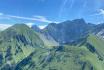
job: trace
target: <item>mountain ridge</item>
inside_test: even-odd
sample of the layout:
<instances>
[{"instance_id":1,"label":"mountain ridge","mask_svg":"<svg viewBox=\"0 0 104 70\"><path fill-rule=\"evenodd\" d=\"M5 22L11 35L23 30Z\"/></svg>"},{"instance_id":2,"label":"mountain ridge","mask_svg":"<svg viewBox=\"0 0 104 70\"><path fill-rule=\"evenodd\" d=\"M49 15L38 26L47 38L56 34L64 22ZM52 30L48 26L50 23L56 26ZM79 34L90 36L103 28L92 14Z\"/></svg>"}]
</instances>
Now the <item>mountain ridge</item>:
<instances>
[{"instance_id":1,"label":"mountain ridge","mask_svg":"<svg viewBox=\"0 0 104 70\"><path fill-rule=\"evenodd\" d=\"M37 32L41 32L39 33L45 34L46 38L47 36L47 35L52 37L55 41L59 43L59 44L70 43L79 39L80 39L80 37L84 38L85 37L89 34L92 33L96 35L98 35L98 31L99 32L102 30L100 29L104 29L103 25L104 26L103 22L102 24L98 24L98 25L90 23L86 23L86 21L82 18L80 19L76 19L69 21L71 20L69 20L59 23L55 24L57 23L51 23L47 25L44 29L42 29L36 28L36 31L35 28L33 30ZM38 31L37 30L38 29Z\"/></svg>"},{"instance_id":2,"label":"mountain ridge","mask_svg":"<svg viewBox=\"0 0 104 70\"><path fill-rule=\"evenodd\" d=\"M79 38L85 36L89 31L90 33L90 29L94 26L92 25L91 25L85 22L84 19L78 19L70 21L65 21L57 24L55 23L50 23L48 26L41 30L43 33L48 34L54 38L55 40L56 41L60 43L60 44L69 43ZM77 36L72 36L75 35Z\"/></svg>"},{"instance_id":3,"label":"mountain ridge","mask_svg":"<svg viewBox=\"0 0 104 70\"><path fill-rule=\"evenodd\" d=\"M103 70L104 68L104 52L103 54L104 49L103 44L104 46L103 33L99 34L99 32L103 32L103 25L96 25L89 24L83 21L83 19L79 20L79 19L71 21L74 22L72 23L69 21L59 24L52 23L44 29L37 30L38 28L36 25L35 28L29 28L27 25L23 24L17 24L5 30L0 33L0 70ZM56 39L49 33L52 31L53 35L57 35L58 32L59 34L56 38ZM99 30L97 31L96 32L96 27ZM57 42L58 38L57 40L58 37L60 41ZM50 32L48 30L46 29L50 29ZM69 36L67 39L66 36ZM74 37L75 37L77 38L74 39ZM75 41L70 41L73 40ZM65 41L64 43L62 42ZM79 23L80 22L82 23ZM70 35L71 34L73 35Z\"/></svg>"}]
</instances>

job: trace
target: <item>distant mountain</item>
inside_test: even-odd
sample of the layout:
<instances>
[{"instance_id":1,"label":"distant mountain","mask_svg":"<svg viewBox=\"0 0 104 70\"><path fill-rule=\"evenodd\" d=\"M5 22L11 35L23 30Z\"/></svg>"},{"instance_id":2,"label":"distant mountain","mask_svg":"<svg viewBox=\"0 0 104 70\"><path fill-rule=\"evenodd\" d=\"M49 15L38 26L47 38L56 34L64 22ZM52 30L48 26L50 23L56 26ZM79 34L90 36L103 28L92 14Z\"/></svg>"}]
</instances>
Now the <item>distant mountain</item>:
<instances>
[{"instance_id":1,"label":"distant mountain","mask_svg":"<svg viewBox=\"0 0 104 70\"><path fill-rule=\"evenodd\" d=\"M35 32L37 32L38 35L44 43L44 44L50 48L53 46L59 46L59 43L55 41L53 37L51 36L50 35L50 34L43 32L38 26L34 25L31 27Z\"/></svg>"},{"instance_id":2,"label":"distant mountain","mask_svg":"<svg viewBox=\"0 0 104 70\"><path fill-rule=\"evenodd\" d=\"M37 25L33 25L31 28L35 31L40 33L41 31L41 30Z\"/></svg>"},{"instance_id":3,"label":"distant mountain","mask_svg":"<svg viewBox=\"0 0 104 70\"><path fill-rule=\"evenodd\" d=\"M56 41L60 43L61 44L67 44L68 42L68 44L72 42L81 39L79 38L83 38L86 37L89 33L92 28L93 30L93 26L95 25L87 23L82 19L76 19L71 21L66 21L58 24L54 23L50 23L47 27L42 30L43 33L48 34L54 38L55 40Z\"/></svg>"},{"instance_id":4,"label":"distant mountain","mask_svg":"<svg viewBox=\"0 0 104 70\"><path fill-rule=\"evenodd\" d=\"M96 25L93 31L92 32L96 35L102 39L104 39L104 23Z\"/></svg>"}]
</instances>

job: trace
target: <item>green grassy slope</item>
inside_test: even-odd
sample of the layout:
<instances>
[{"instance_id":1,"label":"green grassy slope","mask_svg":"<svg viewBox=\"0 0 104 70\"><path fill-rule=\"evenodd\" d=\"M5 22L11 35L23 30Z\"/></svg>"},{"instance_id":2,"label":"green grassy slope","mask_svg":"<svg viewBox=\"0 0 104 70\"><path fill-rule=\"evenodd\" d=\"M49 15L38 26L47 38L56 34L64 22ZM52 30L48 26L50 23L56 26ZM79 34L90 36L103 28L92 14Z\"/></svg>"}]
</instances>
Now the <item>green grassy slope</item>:
<instances>
[{"instance_id":1,"label":"green grassy slope","mask_svg":"<svg viewBox=\"0 0 104 70\"><path fill-rule=\"evenodd\" d=\"M100 42L104 42L98 38L97 40L96 38L96 36L92 35L90 35L87 39L87 41L83 44L79 46L80 45L72 46L67 45L63 46L59 46L58 48L54 48L49 51L49 50L42 49L37 48L38 51L37 52L32 54L33 55L30 55L18 64L16 68L18 70L103 70L104 68L103 60L99 59L99 57L102 57L98 55L102 52L99 51L98 53L98 49L102 49L103 46L98 46L91 42L95 41L95 42L97 41L99 41L96 43ZM24 61L28 60L28 62L24 63L22 62L26 62ZM90 46L86 44L91 44L91 46ZM93 50L94 47L96 51ZM96 39L96 41L95 40L93 39ZM101 45L100 43L99 45ZM93 45L93 49L92 47ZM40 50L42 51L39 51Z\"/></svg>"},{"instance_id":2,"label":"green grassy slope","mask_svg":"<svg viewBox=\"0 0 104 70\"><path fill-rule=\"evenodd\" d=\"M61 51L51 50L53 51L47 52L48 51L41 49L37 49L40 50L41 50L41 52L37 51L39 52L33 54L29 56L19 63L17 65L16 69L19 70L102 70L104 69L103 64L103 62L98 59L96 55L97 54L94 54L90 52L89 51L86 47L82 46L83 47L69 46L65 46L63 50Z\"/></svg>"},{"instance_id":3,"label":"green grassy slope","mask_svg":"<svg viewBox=\"0 0 104 70\"><path fill-rule=\"evenodd\" d=\"M103 44L104 46L104 41L99 38L98 37L94 35L90 35L86 38L82 38L85 40L78 41L78 43L74 44L74 43L70 45L56 46L51 46L54 48L49 49L48 50L46 45L45 47L43 40L41 40L41 39L37 33L36 33L31 29L25 25L23 24L18 24L20 25L15 25L0 33L0 70L103 70L104 68L104 49Z\"/></svg>"},{"instance_id":4,"label":"green grassy slope","mask_svg":"<svg viewBox=\"0 0 104 70\"><path fill-rule=\"evenodd\" d=\"M21 61L26 57L31 54L34 50L35 48L33 47L44 47L44 43L43 42L34 31L27 26L23 24L17 24L9 28L4 31L3 30L0 34L0 60L1 58L0 63L0 70L2 69L6 70L5 66L6 67L12 66L15 67L16 64ZM6 69L8 70L8 68Z\"/></svg>"},{"instance_id":5,"label":"green grassy slope","mask_svg":"<svg viewBox=\"0 0 104 70\"><path fill-rule=\"evenodd\" d=\"M97 52L98 54L99 52L99 56L100 54L103 58L104 60L104 40L103 40L98 37L94 35L91 35L89 36L87 41L92 45L94 46Z\"/></svg>"}]
</instances>

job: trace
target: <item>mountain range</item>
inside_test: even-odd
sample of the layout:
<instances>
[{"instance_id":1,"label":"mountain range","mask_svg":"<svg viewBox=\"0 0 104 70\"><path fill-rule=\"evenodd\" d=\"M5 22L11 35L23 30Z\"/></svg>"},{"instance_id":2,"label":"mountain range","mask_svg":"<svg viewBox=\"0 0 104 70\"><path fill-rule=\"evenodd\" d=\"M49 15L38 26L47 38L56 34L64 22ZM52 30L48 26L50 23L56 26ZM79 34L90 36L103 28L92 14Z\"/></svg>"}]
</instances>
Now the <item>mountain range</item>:
<instances>
[{"instance_id":1,"label":"mountain range","mask_svg":"<svg viewBox=\"0 0 104 70\"><path fill-rule=\"evenodd\" d=\"M40 29L35 25L34 24L31 28L24 24L16 24L5 30L1 32L0 33L0 70L103 70L104 68L104 24L98 24L98 25L85 22L84 19L74 19L76 20L68 21L70 20L66 21L56 24L57 23L51 23L43 29Z\"/></svg>"}]
</instances>

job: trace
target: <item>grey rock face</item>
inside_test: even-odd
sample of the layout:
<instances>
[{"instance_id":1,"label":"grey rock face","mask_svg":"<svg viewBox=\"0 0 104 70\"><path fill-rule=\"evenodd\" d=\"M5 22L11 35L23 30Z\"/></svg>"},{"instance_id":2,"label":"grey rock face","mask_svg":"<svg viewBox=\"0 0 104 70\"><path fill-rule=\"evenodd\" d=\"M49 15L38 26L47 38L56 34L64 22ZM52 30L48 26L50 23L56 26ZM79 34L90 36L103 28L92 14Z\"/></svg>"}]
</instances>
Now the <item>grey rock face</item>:
<instances>
[{"instance_id":1,"label":"grey rock face","mask_svg":"<svg viewBox=\"0 0 104 70\"><path fill-rule=\"evenodd\" d=\"M70 43L79 39L82 38L86 37L90 30L90 29L94 26L87 23L82 19L75 19L77 20L67 21L63 22L58 24L52 23L48 25L44 30L43 28L43 32L47 33L45 34L50 34L55 40L61 44L62 44L66 43L64 44Z\"/></svg>"}]
</instances>

